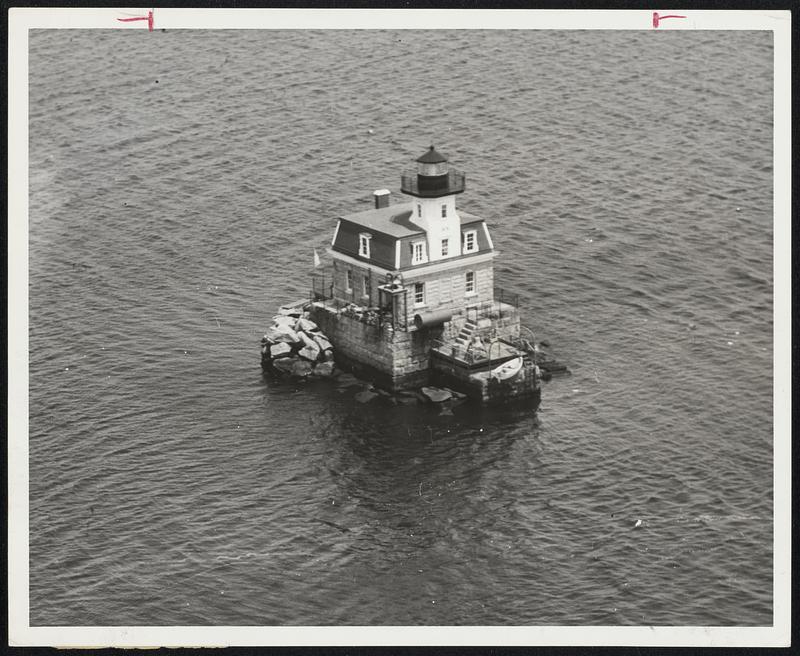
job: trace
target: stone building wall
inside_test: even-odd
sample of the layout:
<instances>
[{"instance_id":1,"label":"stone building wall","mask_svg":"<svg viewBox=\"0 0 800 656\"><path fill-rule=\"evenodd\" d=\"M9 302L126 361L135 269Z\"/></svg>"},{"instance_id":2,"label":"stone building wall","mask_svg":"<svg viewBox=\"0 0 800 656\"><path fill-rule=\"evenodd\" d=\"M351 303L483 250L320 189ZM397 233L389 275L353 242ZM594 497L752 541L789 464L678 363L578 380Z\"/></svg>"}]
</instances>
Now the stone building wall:
<instances>
[{"instance_id":1,"label":"stone building wall","mask_svg":"<svg viewBox=\"0 0 800 656\"><path fill-rule=\"evenodd\" d=\"M414 315L447 310L453 313L453 325L456 335L466 319L468 307L484 304L493 300L494 286L493 266L491 260L471 266L448 271L426 274L407 271L404 281L407 291L406 321L412 327ZM342 302L365 306L377 306L380 300L378 286L385 282L385 277L367 267L334 259L333 264L333 297ZM425 304L416 306L414 302L414 285L417 281L425 284ZM475 292L470 294L466 293L466 271L475 272ZM346 283L348 270L352 271L353 285L351 291L347 291ZM363 292L363 278L369 277L369 293L365 296Z\"/></svg>"},{"instance_id":2,"label":"stone building wall","mask_svg":"<svg viewBox=\"0 0 800 656\"><path fill-rule=\"evenodd\" d=\"M358 319L335 312L320 303L315 303L309 308L312 318L333 344L336 362L375 381L381 387L394 390L428 384L431 341L441 337L441 328L407 332L368 324Z\"/></svg>"},{"instance_id":3,"label":"stone building wall","mask_svg":"<svg viewBox=\"0 0 800 656\"><path fill-rule=\"evenodd\" d=\"M383 284L385 280L383 276L367 267L345 262L333 258L333 295L336 299L362 306L376 306L379 300L378 295L378 285ZM347 292L347 270L352 271L353 285L351 290ZM363 295L363 280L366 276L369 280L368 295Z\"/></svg>"},{"instance_id":4,"label":"stone building wall","mask_svg":"<svg viewBox=\"0 0 800 656\"><path fill-rule=\"evenodd\" d=\"M469 267L428 274L417 274L409 271L404 278L404 283L408 290L408 321L412 323L415 313L436 312L445 308L456 314L464 311L465 307L493 300L494 281L492 260L489 260ZM425 304L421 306L414 306L414 285L417 281L425 284ZM466 295L466 271L475 272L475 293Z\"/></svg>"}]
</instances>

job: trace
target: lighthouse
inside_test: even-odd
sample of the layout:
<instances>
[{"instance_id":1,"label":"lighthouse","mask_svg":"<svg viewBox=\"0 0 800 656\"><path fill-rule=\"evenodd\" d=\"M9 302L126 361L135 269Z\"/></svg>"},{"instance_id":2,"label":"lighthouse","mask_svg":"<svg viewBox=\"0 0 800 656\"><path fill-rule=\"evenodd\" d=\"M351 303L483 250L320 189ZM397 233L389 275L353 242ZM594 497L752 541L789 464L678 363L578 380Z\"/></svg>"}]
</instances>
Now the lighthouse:
<instances>
[{"instance_id":1,"label":"lighthouse","mask_svg":"<svg viewBox=\"0 0 800 656\"><path fill-rule=\"evenodd\" d=\"M417 159L417 170L401 175L401 192L414 198L414 220L425 230L427 241L427 260L432 261L456 257L462 254L463 246L460 231L460 221L456 208L456 195L462 193L465 187L465 177L462 172L449 168L447 158L437 152L433 145L429 150Z\"/></svg>"},{"instance_id":2,"label":"lighthouse","mask_svg":"<svg viewBox=\"0 0 800 656\"><path fill-rule=\"evenodd\" d=\"M314 318L336 345L337 360L392 390L428 383L432 376L445 376L451 384L485 400L490 395L489 373L508 363L519 363L518 389L511 397L539 391L533 363L520 348L520 323L516 297L499 291L494 284L493 260L497 256L486 221L457 207L456 199L466 190L466 174L450 165L448 158L431 145L400 177L400 190L406 202L390 203L391 192L384 189L374 192L374 208L338 216L328 252L331 265L322 273L316 272L312 293Z\"/></svg>"},{"instance_id":3,"label":"lighthouse","mask_svg":"<svg viewBox=\"0 0 800 656\"><path fill-rule=\"evenodd\" d=\"M329 253L333 261L333 297L341 301L391 310L392 326L415 326L421 322L429 324L433 317L450 319L468 307L491 301L493 296L493 246L485 220L456 209L456 197L465 190L465 174L448 165L448 160L432 146L416 162L416 168L402 173L400 191L412 201L389 205L385 194L377 195L375 209L339 216ZM398 285L401 281L404 292L401 300L396 298L388 309L379 292L393 292L397 298Z\"/></svg>"}]
</instances>

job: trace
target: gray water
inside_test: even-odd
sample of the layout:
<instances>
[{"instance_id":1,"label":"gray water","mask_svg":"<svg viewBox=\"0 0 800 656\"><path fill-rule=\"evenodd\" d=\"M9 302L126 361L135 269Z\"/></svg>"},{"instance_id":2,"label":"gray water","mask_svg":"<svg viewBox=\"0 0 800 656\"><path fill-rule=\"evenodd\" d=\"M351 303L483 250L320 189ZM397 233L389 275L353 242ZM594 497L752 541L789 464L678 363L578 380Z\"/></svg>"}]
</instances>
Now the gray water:
<instances>
[{"instance_id":1,"label":"gray water","mask_svg":"<svg viewBox=\"0 0 800 656\"><path fill-rule=\"evenodd\" d=\"M520 625L769 625L772 621L772 40L768 32L286 31L32 31L30 37L30 615L32 625L250 625L298 624ZM432 409L358 404L353 389L326 383L298 386L262 377L258 342L277 306L307 294L313 251L329 241L337 215L370 207L372 190L388 186L398 202L399 173L432 142L468 175L458 206L488 219L497 250L496 278L523 298L523 319L573 372L545 384L539 412L462 409L451 416Z\"/></svg>"}]
</instances>

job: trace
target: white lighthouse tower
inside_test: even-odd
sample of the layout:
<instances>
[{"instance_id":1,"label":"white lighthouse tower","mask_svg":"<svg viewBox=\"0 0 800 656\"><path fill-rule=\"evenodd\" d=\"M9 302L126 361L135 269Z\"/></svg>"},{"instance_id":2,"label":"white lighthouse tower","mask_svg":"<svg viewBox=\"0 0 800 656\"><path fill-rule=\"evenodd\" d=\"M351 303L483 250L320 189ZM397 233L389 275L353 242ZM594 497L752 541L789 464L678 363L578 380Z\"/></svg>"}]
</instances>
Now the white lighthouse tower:
<instances>
[{"instance_id":1,"label":"white lighthouse tower","mask_svg":"<svg viewBox=\"0 0 800 656\"><path fill-rule=\"evenodd\" d=\"M465 190L465 177L463 173L449 167L447 158L442 155L431 145L428 151L418 158L416 171L403 174L401 180L401 192L415 198L412 219L424 229L427 239L423 261L435 261L462 255L461 221L456 209L455 196Z\"/></svg>"}]
</instances>

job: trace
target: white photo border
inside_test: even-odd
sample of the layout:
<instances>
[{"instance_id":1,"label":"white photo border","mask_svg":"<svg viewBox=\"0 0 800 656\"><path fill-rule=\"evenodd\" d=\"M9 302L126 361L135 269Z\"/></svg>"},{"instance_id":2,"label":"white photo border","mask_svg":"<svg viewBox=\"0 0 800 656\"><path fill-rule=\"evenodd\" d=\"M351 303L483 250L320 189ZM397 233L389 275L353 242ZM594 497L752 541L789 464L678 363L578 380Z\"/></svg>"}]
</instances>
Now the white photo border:
<instances>
[{"instance_id":1,"label":"white photo border","mask_svg":"<svg viewBox=\"0 0 800 656\"><path fill-rule=\"evenodd\" d=\"M28 30L32 29L147 29L147 22L117 22L118 16L146 16L149 8L10 8L8 16L9 201L8 206L8 546L9 643L13 646L110 647L203 646L467 646L584 646L588 645L633 646L773 647L790 645L791 593L791 68L791 12L750 10L680 11L686 18L660 24L659 30L767 30L774 34L774 229L773 256L774 293L773 400L774 438L773 625L766 627L471 626L467 627L241 627L221 626L125 627L31 627L29 622L28 327ZM200 9L154 8L155 29L421 29L636 30L653 29L653 11L557 10L357 9Z\"/></svg>"}]
</instances>

